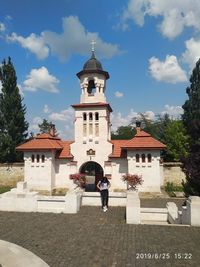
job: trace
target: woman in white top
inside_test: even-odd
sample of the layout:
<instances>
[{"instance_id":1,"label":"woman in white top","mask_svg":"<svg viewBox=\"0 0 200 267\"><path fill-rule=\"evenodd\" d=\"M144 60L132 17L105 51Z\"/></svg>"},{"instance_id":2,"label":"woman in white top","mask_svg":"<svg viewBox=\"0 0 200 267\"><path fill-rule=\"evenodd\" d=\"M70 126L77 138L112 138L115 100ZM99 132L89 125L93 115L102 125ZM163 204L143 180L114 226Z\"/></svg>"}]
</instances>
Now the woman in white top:
<instances>
[{"instance_id":1,"label":"woman in white top","mask_svg":"<svg viewBox=\"0 0 200 267\"><path fill-rule=\"evenodd\" d=\"M97 187L100 191L101 196L102 208L105 213L108 209L108 201L109 195L108 190L110 186L110 182L108 181L107 177L104 177L98 182Z\"/></svg>"}]
</instances>

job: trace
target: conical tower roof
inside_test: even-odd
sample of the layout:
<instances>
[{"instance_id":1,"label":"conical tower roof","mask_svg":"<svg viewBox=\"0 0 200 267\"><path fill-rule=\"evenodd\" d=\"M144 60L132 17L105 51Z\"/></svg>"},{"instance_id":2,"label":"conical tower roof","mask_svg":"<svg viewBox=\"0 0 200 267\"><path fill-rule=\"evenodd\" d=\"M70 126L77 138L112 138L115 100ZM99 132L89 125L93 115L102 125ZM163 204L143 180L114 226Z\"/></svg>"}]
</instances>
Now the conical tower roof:
<instances>
[{"instance_id":1,"label":"conical tower roof","mask_svg":"<svg viewBox=\"0 0 200 267\"><path fill-rule=\"evenodd\" d=\"M86 61L83 67L83 70L78 73L77 74L78 78L79 78L84 74L97 73L102 74L107 78L105 79L109 79L109 73L103 70L102 64L101 63L96 57L94 51L92 51L92 54L90 59Z\"/></svg>"}]
</instances>

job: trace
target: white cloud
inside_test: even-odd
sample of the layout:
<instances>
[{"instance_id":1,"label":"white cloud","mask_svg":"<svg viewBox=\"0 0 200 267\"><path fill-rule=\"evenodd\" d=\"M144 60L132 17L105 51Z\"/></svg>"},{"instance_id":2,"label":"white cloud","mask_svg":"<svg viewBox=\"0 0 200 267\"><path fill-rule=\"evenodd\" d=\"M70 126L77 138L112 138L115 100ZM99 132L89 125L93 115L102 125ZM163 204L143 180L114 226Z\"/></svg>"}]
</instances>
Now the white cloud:
<instances>
[{"instance_id":1,"label":"white cloud","mask_svg":"<svg viewBox=\"0 0 200 267\"><path fill-rule=\"evenodd\" d=\"M13 33L9 36L7 36L7 40L11 42L15 42L19 43L22 47L27 49L31 52L35 54L39 59L45 59L49 54L50 50L55 55L62 61L66 60L73 54L87 55L88 56L90 48L90 44L93 39L95 40L97 44L95 50L99 57L110 58L117 54L121 53L121 52L117 44L113 44L104 42L99 36L98 32L90 32L86 30L79 20L78 16L70 16L68 17L64 17L62 23L63 28L63 32L59 33L51 31L44 31L39 35L32 33L27 37L20 36L16 33Z\"/></svg>"},{"instance_id":2,"label":"white cloud","mask_svg":"<svg viewBox=\"0 0 200 267\"><path fill-rule=\"evenodd\" d=\"M183 114L183 110L181 106L175 106L165 105L165 110L161 112L161 115L168 114L172 117L175 118L180 117L181 114Z\"/></svg>"},{"instance_id":3,"label":"white cloud","mask_svg":"<svg viewBox=\"0 0 200 267\"><path fill-rule=\"evenodd\" d=\"M177 60L176 56L171 55L167 55L165 61L163 62L161 61L155 57L150 58L149 61L149 69L151 74L157 81L161 81L174 84L187 81L187 77L185 71L181 69L181 68Z\"/></svg>"},{"instance_id":4,"label":"white cloud","mask_svg":"<svg viewBox=\"0 0 200 267\"><path fill-rule=\"evenodd\" d=\"M116 98L122 98L124 95L122 92L116 91L114 94Z\"/></svg>"},{"instance_id":5,"label":"white cloud","mask_svg":"<svg viewBox=\"0 0 200 267\"><path fill-rule=\"evenodd\" d=\"M0 22L0 33L3 32L5 32L6 28L5 24Z\"/></svg>"},{"instance_id":6,"label":"white cloud","mask_svg":"<svg viewBox=\"0 0 200 267\"><path fill-rule=\"evenodd\" d=\"M63 110L60 112L59 113L53 112L49 115L49 119L55 121L73 121L73 119L72 119L74 116L74 111L71 107L67 108L69 109Z\"/></svg>"},{"instance_id":7,"label":"white cloud","mask_svg":"<svg viewBox=\"0 0 200 267\"><path fill-rule=\"evenodd\" d=\"M139 116L139 114L132 109L131 109L128 114L129 115L123 116L122 116L121 112L116 113L112 113L111 115L112 131L116 131L118 127L122 126L126 126L130 124L132 119Z\"/></svg>"},{"instance_id":8,"label":"white cloud","mask_svg":"<svg viewBox=\"0 0 200 267\"><path fill-rule=\"evenodd\" d=\"M37 116L33 118L31 123L30 124L29 130L37 132L39 132L39 128L38 124L41 124L43 120L42 119L41 117Z\"/></svg>"},{"instance_id":9,"label":"white cloud","mask_svg":"<svg viewBox=\"0 0 200 267\"><path fill-rule=\"evenodd\" d=\"M46 45L42 36L37 36L36 34L32 33L27 37L20 36L15 33L13 33L9 36L7 36L7 40L12 42L16 42L20 44L22 47L27 49L31 52L35 54L38 58L38 59L42 59L46 58L49 54L49 49L47 45Z\"/></svg>"},{"instance_id":10,"label":"white cloud","mask_svg":"<svg viewBox=\"0 0 200 267\"><path fill-rule=\"evenodd\" d=\"M145 117L150 120L154 120L155 118L155 113L152 111L146 111L144 114Z\"/></svg>"},{"instance_id":11,"label":"white cloud","mask_svg":"<svg viewBox=\"0 0 200 267\"><path fill-rule=\"evenodd\" d=\"M63 18L63 33L59 34L55 32L50 31L46 31L42 32L42 37L46 44L47 43L53 53L58 56L61 60L65 60L69 58L73 54L88 55L91 41L93 38L97 44L95 49L98 55L102 57L109 58L115 55L120 53L118 46L119 45L104 42L99 36L98 33L93 33L86 30L79 20L78 16L71 16Z\"/></svg>"},{"instance_id":12,"label":"white cloud","mask_svg":"<svg viewBox=\"0 0 200 267\"><path fill-rule=\"evenodd\" d=\"M43 110L43 112L47 114L51 112L51 111L48 105L46 104L45 103Z\"/></svg>"},{"instance_id":13,"label":"white cloud","mask_svg":"<svg viewBox=\"0 0 200 267\"><path fill-rule=\"evenodd\" d=\"M186 51L182 54L183 61L189 64L191 71L194 68L197 61L200 57L200 39L196 39L196 41L193 37L185 42L186 47Z\"/></svg>"},{"instance_id":14,"label":"white cloud","mask_svg":"<svg viewBox=\"0 0 200 267\"><path fill-rule=\"evenodd\" d=\"M193 27L195 30L200 31L200 1L196 0L175 0L177 1L171 0L164 1L152 0L129 0L128 4L123 13L121 21L122 27L123 29L127 29L128 25L128 20L134 20L138 25L143 26L145 20L145 16L160 17L162 18L161 22L158 27L163 35L167 37L172 39L181 34L185 27Z\"/></svg>"},{"instance_id":15,"label":"white cloud","mask_svg":"<svg viewBox=\"0 0 200 267\"><path fill-rule=\"evenodd\" d=\"M24 90L31 91L43 90L46 91L53 93L55 93L59 92L57 85L59 84L59 80L54 76L50 74L49 73L47 68L43 66L44 67L42 67L38 69L32 69L29 75L27 75L27 79L23 82L23 86Z\"/></svg>"},{"instance_id":16,"label":"white cloud","mask_svg":"<svg viewBox=\"0 0 200 267\"><path fill-rule=\"evenodd\" d=\"M53 112L50 114L49 115L49 119L55 123L58 130L59 136L65 139L67 138L68 139L72 140L74 137L74 110L70 107L67 109L63 110L59 112Z\"/></svg>"}]
</instances>

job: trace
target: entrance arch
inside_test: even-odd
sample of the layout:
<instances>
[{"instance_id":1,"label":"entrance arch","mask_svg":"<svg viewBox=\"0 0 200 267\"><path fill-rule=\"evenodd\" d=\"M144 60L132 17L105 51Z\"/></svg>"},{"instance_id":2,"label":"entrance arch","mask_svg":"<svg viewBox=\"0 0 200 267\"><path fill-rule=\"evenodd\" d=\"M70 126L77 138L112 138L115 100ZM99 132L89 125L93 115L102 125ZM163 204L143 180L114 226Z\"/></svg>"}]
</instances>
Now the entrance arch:
<instances>
[{"instance_id":1,"label":"entrance arch","mask_svg":"<svg viewBox=\"0 0 200 267\"><path fill-rule=\"evenodd\" d=\"M89 161L85 163L80 167L80 173L81 173L85 174L86 178L86 184L85 191L88 191L93 192L98 191L96 186L99 181L103 177L103 173L104 173L103 169L101 166L101 165L94 161Z\"/></svg>"}]
</instances>

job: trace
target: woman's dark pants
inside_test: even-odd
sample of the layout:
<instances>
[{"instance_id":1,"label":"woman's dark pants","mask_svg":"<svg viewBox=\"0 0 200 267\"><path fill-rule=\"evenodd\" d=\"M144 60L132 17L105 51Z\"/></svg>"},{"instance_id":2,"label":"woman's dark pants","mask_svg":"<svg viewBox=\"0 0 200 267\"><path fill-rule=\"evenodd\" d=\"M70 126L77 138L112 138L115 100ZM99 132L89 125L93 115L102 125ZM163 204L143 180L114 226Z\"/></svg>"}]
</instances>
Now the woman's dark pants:
<instances>
[{"instance_id":1,"label":"woman's dark pants","mask_svg":"<svg viewBox=\"0 0 200 267\"><path fill-rule=\"evenodd\" d=\"M107 190L102 190L100 191L101 195L102 208L105 206L109 207L108 206L108 190L106 189Z\"/></svg>"}]
</instances>

